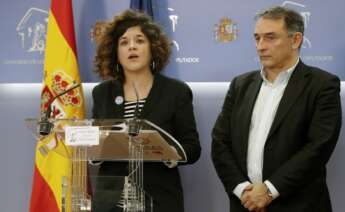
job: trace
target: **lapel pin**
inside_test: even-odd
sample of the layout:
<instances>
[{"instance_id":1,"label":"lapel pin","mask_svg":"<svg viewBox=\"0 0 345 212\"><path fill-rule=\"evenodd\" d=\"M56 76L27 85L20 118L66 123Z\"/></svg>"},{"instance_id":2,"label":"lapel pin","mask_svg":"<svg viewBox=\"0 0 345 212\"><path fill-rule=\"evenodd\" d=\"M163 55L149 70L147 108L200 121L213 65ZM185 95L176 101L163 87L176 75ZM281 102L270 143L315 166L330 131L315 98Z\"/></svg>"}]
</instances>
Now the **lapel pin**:
<instances>
[{"instance_id":1,"label":"lapel pin","mask_svg":"<svg viewBox=\"0 0 345 212\"><path fill-rule=\"evenodd\" d=\"M121 96L117 96L115 99L115 103L118 105L120 105L124 102L124 98Z\"/></svg>"}]
</instances>

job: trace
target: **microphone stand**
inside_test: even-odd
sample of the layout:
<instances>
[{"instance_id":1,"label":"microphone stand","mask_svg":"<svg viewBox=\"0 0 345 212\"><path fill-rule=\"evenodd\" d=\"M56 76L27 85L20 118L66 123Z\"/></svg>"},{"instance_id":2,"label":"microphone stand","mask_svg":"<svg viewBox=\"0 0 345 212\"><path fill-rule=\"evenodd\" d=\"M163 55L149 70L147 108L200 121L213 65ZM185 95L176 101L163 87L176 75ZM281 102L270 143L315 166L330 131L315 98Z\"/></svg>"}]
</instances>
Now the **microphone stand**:
<instances>
[{"instance_id":1,"label":"microphone stand","mask_svg":"<svg viewBox=\"0 0 345 212\"><path fill-rule=\"evenodd\" d=\"M141 122L139 118L139 95L134 83L133 82L133 87L135 92L136 98L136 105L133 118L127 121L128 128L129 144L129 153L130 157L128 169L129 173L127 177L125 177L124 189L122 194L122 198L117 206L122 207L124 212L145 212L145 194L143 180L143 160L144 146L139 139L134 138L139 135L140 130L141 126Z\"/></svg>"}]
</instances>

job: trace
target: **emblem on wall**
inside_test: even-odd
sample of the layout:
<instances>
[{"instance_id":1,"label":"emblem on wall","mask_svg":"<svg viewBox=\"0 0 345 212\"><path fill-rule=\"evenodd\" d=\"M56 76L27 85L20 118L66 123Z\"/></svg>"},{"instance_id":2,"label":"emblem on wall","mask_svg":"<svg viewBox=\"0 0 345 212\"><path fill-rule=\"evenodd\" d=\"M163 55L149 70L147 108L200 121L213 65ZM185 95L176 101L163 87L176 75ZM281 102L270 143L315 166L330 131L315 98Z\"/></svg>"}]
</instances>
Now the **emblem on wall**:
<instances>
[{"instance_id":1,"label":"emblem on wall","mask_svg":"<svg viewBox=\"0 0 345 212\"><path fill-rule=\"evenodd\" d=\"M216 41L223 43L225 43L233 41L238 37L238 29L237 25L234 21L229 18L225 17L224 17L220 19L219 24L216 24L214 30L214 37Z\"/></svg>"},{"instance_id":2,"label":"emblem on wall","mask_svg":"<svg viewBox=\"0 0 345 212\"><path fill-rule=\"evenodd\" d=\"M105 31L107 22L105 21L97 21L93 27L91 29L90 33L91 41L93 41L97 44L101 43L100 42L100 40Z\"/></svg>"}]
</instances>

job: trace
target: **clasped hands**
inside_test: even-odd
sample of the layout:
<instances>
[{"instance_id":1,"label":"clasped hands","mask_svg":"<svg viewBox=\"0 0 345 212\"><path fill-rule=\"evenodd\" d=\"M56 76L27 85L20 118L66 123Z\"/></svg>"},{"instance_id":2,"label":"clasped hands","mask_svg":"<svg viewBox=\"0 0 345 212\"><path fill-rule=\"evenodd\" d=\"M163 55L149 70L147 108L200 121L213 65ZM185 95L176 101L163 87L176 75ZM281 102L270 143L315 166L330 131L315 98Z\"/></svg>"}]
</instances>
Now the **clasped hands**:
<instances>
[{"instance_id":1,"label":"clasped hands","mask_svg":"<svg viewBox=\"0 0 345 212\"><path fill-rule=\"evenodd\" d=\"M268 190L267 186L263 183L255 183L247 186L244 190L241 197L241 202L244 207L250 211L261 212L266 212L266 208L265 207L269 205L272 201L272 197L268 194Z\"/></svg>"}]
</instances>

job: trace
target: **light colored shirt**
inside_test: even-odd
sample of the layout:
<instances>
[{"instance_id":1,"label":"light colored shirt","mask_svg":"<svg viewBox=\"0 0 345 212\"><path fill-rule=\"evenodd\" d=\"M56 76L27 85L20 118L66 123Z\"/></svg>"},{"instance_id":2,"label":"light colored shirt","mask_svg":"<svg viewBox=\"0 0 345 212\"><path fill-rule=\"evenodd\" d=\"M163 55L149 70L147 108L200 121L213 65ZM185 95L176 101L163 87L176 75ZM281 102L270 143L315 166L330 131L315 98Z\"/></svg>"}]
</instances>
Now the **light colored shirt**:
<instances>
[{"instance_id":1,"label":"light colored shirt","mask_svg":"<svg viewBox=\"0 0 345 212\"><path fill-rule=\"evenodd\" d=\"M137 102L135 101L125 101L124 106L124 118L126 119L133 118L136 112L137 114L135 115L139 115L144 107L144 105L146 101L146 99L142 99ZM136 111L137 110L139 111Z\"/></svg>"},{"instance_id":2,"label":"light colored shirt","mask_svg":"<svg viewBox=\"0 0 345 212\"><path fill-rule=\"evenodd\" d=\"M246 181L237 185L233 191L236 196L240 198L246 186L252 183L262 183L262 175L264 152L264 148L267 138L270 129L276 114L279 104L292 73L299 61L299 58L296 63L296 64L287 70L280 72L276 79L272 82L268 81L265 74L265 72L262 68L260 73L263 80L262 84L253 109L249 134L247 157L247 164L248 176L251 182ZM267 180L264 182L272 194L273 199L278 197L279 193L272 183Z\"/></svg>"}]
</instances>

